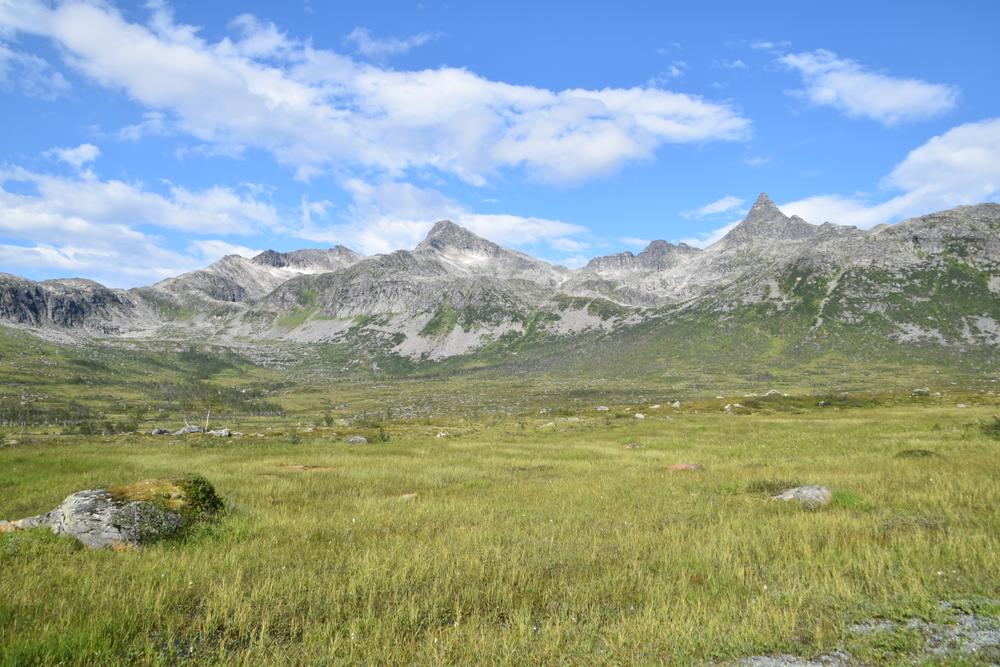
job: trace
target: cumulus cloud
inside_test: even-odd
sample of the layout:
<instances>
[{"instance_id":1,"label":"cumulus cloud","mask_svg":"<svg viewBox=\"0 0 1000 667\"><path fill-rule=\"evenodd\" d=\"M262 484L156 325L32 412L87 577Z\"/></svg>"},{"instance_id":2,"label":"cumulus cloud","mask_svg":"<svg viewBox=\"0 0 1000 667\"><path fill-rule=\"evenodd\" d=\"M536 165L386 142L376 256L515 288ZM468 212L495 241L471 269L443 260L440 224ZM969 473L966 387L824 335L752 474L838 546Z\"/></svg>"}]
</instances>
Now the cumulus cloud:
<instances>
[{"instance_id":1,"label":"cumulus cloud","mask_svg":"<svg viewBox=\"0 0 1000 667\"><path fill-rule=\"evenodd\" d=\"M541 245L557 252L576 251L587 246L579 237L587 233L587 228L557 220L504 214L485 214L472 211L437 191L408 183L391 181L372 183L359 179L351 179L343 184L353 197L345 221L331 222L327 220L329 207L321 203L303 201L299 227L291 231L298 237L318 242L344 244L368 254L385 253L402 248L412 248L422 240L435 222L442 219L449 219L494 242L517 247Z\"/></svg>"},{"instance_id":2,"label":"cumulus cloud","mask_svg":"<svg viewBox=\"0 0 1000 667\"><path fill-rule=\"evenodd\" d=\"M395 177L410 169L432 169L480 184L500 170L522 170L531 178L546 182L575 183L611 172L629 161L648 159L663 145L742 139L749 135L749 121L729 105L656 88L554 90L490 80L463 69L447 67L416 71L398 71L358 62L346 56L293 40L273 26L244 15L232 27L238 34L213 43L200 36L197 28L176 23L166 6L156 3L147 25L128 21L110 5L70 0L52 7L35 0L0 4L0 29L46 37L57 45L69 65L98 85L123 92L148 110L166 115L172 126L206 144L264 149L303 179L337 166L375 169Z\"/></svg>"},{"instance_id":3,"label":"cumulus cloud","mask_svg":"<svg viewBox=\"0 0 1000 667\"><path fill-rule=\"evenodd\" d=\"M1000 117L982 121L964 124L953 128L913 150L881 181L881 190L899 194L880 201L872 197L833 195L818 195L786 204L781 207L789 215L795 214L815 223L827 221L865 228L960 205L994 201L1000 196Z\"/></svg>"},{"instance_id":4,"label":"cumulus cloud","mask_svg":"<svg viewBox=\"0 0 1000 667\"><path fill-rule=\"evenodd\" d=\"M189 254L200 257L208 264L228 255L237 255L247 258L252 258L263 251L260 249L253 249L242 245L234 244L222 240L214 239L209 239L205 240L196 240L191 242L187 247Z\"/></svg>"},{"instance_id":5,"label":"cumulus cloud","mask_svg":"<svg viewBox=\"0 0 1000 667\"><path fill-rule=\"evenodd\" d=\"M732 195L728 195L695 209L683 211L679 214L685 218L703 218L729 212L742 207L745 203L744 199Z\"/></svg>"},{"instance_id":6,"label":"cumulus cloud","mask_svg":"<svg viewBox=\"0 0 1000 667\"><path fill-rule=\"evenodd\" d=\"M157 230L178 229L193 234L249 234L279 226L278 212L270 205L247 194L219 186L196 191L174 186L165 194L153 193L140 185L114 180L101 180L89 171L71 178L38 173L18 167L0 169L0 249L0 264L9 270L31 271L41 269L88 276L116 286L130 286L159 279L198 267L234 250L241 254L249 249L214 240L192 240L186 254L169 249Z\"/></svg>"},{"instance_id":7,"label":"cumulus cloud","mask_svg":"<svg viewBox=\"0 0 1000 667\"><path fill-rule=\"evenodd\" d=\"M352 46L356 52L371 59L380 60L388 56L403 54L434 39L436 35L429 33L421 33L403 39L394 37L382 38L374 38L367 28L356 27L346 36L344 41Z\"/></svg>"},{"instance_id":8,"label":"cumulus cloud","mask_svg":"<svg viewBox=\"0 0 1000 667\"><path fill-rule=\"evenodd\" d=\"M735 220L723 226L708 232L701 233L690 237L680 239L679 242L695 247L704 248L713 244L725 236L730 231L739 224L740 220Z\"/></svg>"},{"instance_id":9,"label":"cumulus cloud","mask_svg":"<svg viewBox=\"0 0 1000 667\"><path fill-rule=\"evenodd\" d=\"M805 89L795 92L815 105L834 107L852 117L868 117L888 126L934 117L949 111L955 106L959 93L958 88L950 85L935 84L916 79L898 78L870 71L853 61L826 50L783 55L778 61L799 72L805 85Z\"/></svg>"},{"instance_id":10,"label":"cumulus cloud","mask_svg":"<svg viewBox=\"0 0 1000 667\"><path fill-rule=\"evenodd\" d=\"M48 151L47 155L54 157L70 165L79 170L85 165L96 160L100 153L98 146L86 143L73 148L58 148Z\"/></svg>"},{"instance_id":11,"label":"cumulus cloud","mask_svg":"<svg viewBox=\"0 0 1000 667\"><path fill-rule=\"evenodd\" d=\"M70 84L60 72L54 71L46 60L36 55L15 50L6 44L0 42L0 90L10 90L17 89L27 96L50 100L60 97L70 90ZM0 29L0 36L4 35Z\"/></svg>"}]
</instances>

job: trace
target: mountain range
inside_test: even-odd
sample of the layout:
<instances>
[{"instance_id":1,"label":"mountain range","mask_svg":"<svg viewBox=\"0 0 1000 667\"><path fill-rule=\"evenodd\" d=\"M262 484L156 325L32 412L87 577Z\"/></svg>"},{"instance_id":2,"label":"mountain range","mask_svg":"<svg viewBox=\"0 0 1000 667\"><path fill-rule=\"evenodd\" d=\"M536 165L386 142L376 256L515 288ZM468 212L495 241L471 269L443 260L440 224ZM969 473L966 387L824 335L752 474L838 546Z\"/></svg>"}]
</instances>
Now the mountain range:
<instances>
[{"instance_id":1,"label":"mountain range","mask_svg":"<svg viewBox=\"0 0 1000 667\"><path fill-rule=\"evenodd\" d=\"M828 223L817 225L784 214L762 193L746 216L722 238L704 249L657 240L637 254L626 252L596 258L577 270L556 266L484 239L449 221L437 222L417 248L368 257L341 246L283 253L268 250L250 259L231 254L207 267L148 286L121 291L84 279L33 281L0 272L0 324L68 341L104 339L193 340L222 344L345 344L414 360L435 360L487 350L515 350L523 340L570 340L579 336L624 336L693 321L708 332L738 324L762 328L792 346L854 345L858 338L898 346L914 345L993 354L1000 345L1000 204L964 206L866 230Z\"/></svg>"}]
</instances>

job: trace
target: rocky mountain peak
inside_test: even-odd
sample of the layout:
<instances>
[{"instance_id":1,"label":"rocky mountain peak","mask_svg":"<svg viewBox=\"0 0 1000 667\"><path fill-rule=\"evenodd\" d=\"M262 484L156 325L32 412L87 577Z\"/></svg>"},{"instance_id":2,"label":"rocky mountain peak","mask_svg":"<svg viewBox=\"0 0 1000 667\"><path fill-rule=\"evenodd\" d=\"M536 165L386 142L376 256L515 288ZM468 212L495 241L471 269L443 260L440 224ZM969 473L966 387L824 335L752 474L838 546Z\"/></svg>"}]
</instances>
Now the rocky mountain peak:
<instances>
[{"instance_id":1,"label":"rocky mountain peak","mask_svg":"<svg viewBox=\"0 0 1000 667\"><path fill-rule=\"evenodd\" d=\"M744 219L723 238L724 244L745 243L761 240L766 241L797 240L811 237L817 233L818 227L810 224L797 216L789 217L784 214L765 193L761 193Z\"/></svg>"},{"instance_id":2,"label":"rocky mountain peak","mask_svg":"<svg viewBox=\"0 0 1000 667\"><path fill-rule=\"evenodd\" d=\"M761 192L743 222L750 223L770 222L787 220L788 219L767 195L768 194Z\"/></svg>"},{"instance_id":3,"label":"rocky mountain peak","mask_svg":"<svg viewBox=\"0 0 1000 667\"><path fill-rule=\"evenodd\" d=\"M467 229L448 220L441 220L432 227L423 241L417 246L416 250L436 249L440 250L446 247L462 250L469 250L480 249L487 245L491 246L496 245L480 237Z\"/></svg>"}]
</instances>

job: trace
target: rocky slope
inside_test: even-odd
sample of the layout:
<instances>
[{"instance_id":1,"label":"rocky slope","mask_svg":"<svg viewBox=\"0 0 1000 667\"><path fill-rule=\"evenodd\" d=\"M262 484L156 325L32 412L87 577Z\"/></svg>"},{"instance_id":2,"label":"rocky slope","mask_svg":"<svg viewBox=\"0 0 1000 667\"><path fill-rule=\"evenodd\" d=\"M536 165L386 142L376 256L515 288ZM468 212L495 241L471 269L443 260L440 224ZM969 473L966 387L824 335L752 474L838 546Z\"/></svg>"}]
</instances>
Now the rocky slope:
<instances>
[{"instance_id":1,"label":"rocky slope","mask_svg":"<svg viewBox=\"0 0 1000 667\"><path fill-rule=\"evenodd\" d=\"M694 318L705 324L739 321L780 323L799 342L808 338L818 345L858 333L904 344L919 343L958 349L1000 347L1000 204L966 206L868 230L825 223L818 225L786 216L762 193L744 220L705 250L656 240L638 254L628 252L595 258L578 271L552 265L486 240L451 222L440 221L416 248L366 258L344 247L283 253L267 251L251 259L231 255L203 269L130 291L112 290L83 279L35 282L0 273L0 322L42 332L59 331L91 336L139 336L241 342L265 339L343 344L416 358L434 359L539 337L623 332L644 324Z\"/></svg>"}]
</instances>

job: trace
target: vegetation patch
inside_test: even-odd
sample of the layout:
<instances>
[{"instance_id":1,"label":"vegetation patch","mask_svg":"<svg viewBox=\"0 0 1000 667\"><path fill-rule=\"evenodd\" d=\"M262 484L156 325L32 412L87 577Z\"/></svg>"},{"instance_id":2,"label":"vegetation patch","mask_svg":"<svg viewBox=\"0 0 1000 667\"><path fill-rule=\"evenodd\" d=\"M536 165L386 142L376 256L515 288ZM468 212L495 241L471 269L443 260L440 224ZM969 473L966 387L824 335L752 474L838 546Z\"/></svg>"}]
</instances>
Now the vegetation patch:
<instances>
[{"instance_id":1,"label":"vegetation patch","mask_svg":"<svg viewBox=\"0 0 1000 667\"><path fill-rule=\"evenodd\" d=\"M187 522L210 518L224 509L224 502L217 494L213 486L205 477L195 474L188 474L171 478L145 480L131 484L109 487L108 492L116 499L123 502L141 501L150 503L168 511L181 515Z\"/></svg>"},{"instance_id":2,"label":"vegetation patch","mask_svg":"<svg viewBox=\"0 0 1000 667\"><path fill-rule=\"evenodd\" d=\"M933 451L925 449L916 448L912 449L902 450L895 455L895 458L902 459L920 459L937 458L941 456Z\"/></svg>"},{"instance_id":3,"label":"vegetation patch","mask_svg":"<svg viewBox=\"0 0 1000 667\"><path fill-rule=\"evenodd\" d=\"M458 321L458 311L456 311L450 302L444 302L438 308L435 313L419 333L424 337L445 337L453 331Z\"/></svg>"},{"instance_id":4,"label":"vegetation patch","mask_svg":"<svg viewBox=\"0 0 1000 667\"><path fill-rule=\"evenodd\" d=\"M795 480L779 479L765 479L761 480L756 480L748 483L745 489L747 493L758 495L772 496L788 489L803 486L803 482Z\"/></svg>"}]
</instances>

